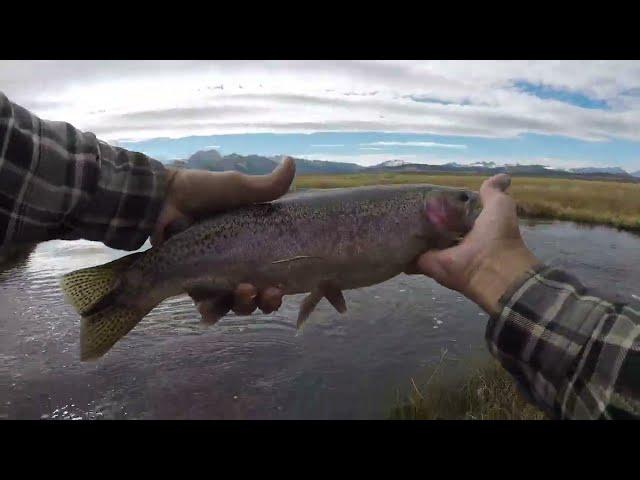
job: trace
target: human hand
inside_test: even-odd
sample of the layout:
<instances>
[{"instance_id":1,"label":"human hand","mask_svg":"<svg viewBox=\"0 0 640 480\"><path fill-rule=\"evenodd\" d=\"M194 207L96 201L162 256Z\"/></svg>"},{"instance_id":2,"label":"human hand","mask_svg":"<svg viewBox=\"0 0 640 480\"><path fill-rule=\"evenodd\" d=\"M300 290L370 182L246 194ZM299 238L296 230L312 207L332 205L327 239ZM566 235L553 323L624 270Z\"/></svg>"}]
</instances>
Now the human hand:
<instances>
[{"instance_id":1,"label":"human hand","mask_svg":"<svg viewBox=\"0 0 640 480\"><path fill-rule=\"evenodd\" d=\"M499 314L500 309L498 301L514 281L539 262L525 245L520 233L515 202L506 192L510 184L510 177L504 173L488 178L482 185L479 193L484 208L476 220L474 226L461 243L448 249L428 251L418 258L417 262L408 269L407 273L421 273L432 278L445 287L458 291L476 303L491 315Z\"/></svg>"},{"instance_id":2,"label":"human hand","mask_svg":"<svg viewBox=\"0 0 640 480\"><path fill-rule=\"evenodd\" d=\"M159 246L174 233L184 229L197 220L228 209L250 204L275 200L287 192L295 175L295 162L288 156L274 171L266 175L249 176L235 171L217 172L183 169L169 169L166 198L152 235L151 242L154 247ZM194 300L203 320L208 323L214 323L231 310L240 315L249 315L259 307L264 313L271 313L281 306L283 291L275 286L259 291L251 284L239 284L233 296L227 296Z\"/></svg>"}]
</instances>

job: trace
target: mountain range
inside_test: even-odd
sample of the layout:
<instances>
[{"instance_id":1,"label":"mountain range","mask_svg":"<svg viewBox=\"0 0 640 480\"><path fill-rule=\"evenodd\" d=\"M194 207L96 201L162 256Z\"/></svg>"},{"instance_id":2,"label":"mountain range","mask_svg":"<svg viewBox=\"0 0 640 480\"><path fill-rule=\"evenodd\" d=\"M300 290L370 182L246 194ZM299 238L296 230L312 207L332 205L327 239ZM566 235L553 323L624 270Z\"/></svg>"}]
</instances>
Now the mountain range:
<instances>
[{"instance_id":1,"label":"mountain range","mask_svg":"<svg viewBox=\"0 0 640 480\"><path fill-rule=\"evenodd\" d=\"M295 158L297 174L325 174L374 173L382 172L393 173L431 173L436 174L453 173L482 174L489 175L506 172L512 175L524 175L554 177L601 179L640 182L640 171L631 174L618 167L601 167L577 168L565 170L556 169L543 165L514 165L498 166L493 162L478 162L471 164L448 163L439 165L406 162L401 160L389 160L373 166L366 167L352 163L324 161ZM223 171L234 170L248 174L265 174L271 172L282 159L278 156L270 157L255 155L246 155L233 154L222 156L217 150L203 150L195 153L185 160L175 160L168 165L181 168L203 169L213 171Z\"/></svg>"}]
</instances>

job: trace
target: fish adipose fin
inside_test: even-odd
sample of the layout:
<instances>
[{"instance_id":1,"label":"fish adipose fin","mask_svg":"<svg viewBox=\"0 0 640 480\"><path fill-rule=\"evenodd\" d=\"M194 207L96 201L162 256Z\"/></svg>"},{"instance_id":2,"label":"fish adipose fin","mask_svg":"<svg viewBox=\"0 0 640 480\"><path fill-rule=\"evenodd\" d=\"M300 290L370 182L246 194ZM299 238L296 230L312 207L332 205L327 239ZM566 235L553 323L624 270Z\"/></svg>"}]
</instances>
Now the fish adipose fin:
<instances>
[{"instance_id":1,"label":"fish adipose fin","mask_svg":"<svg viewBox=\"0 0 640 480\"><path fill-rule=\"evenodd\" d=\"M81 361L97 359L109 350L118 340L132 329L150 310L137 308L118 304L118 277L123 271L144 253L140 252L126 256L112 262L95 267L78 270L65 275L62 279L61 286L68 300L82 317L81 322L80 339Z\"/></svg>"},{"instance_id":2,"label":"fish adipose fin","mask_svg":"<svg viewBox=\"0 0 640 480\"><path fill-rule=\"evenodd\" d=\"M314 310L319 302L323 297L327 299L332 306L340 313L345 313L347 309L345 300L342 291L336 286L330 283L326 283L312 291L303 301L300 307L297 323L297 329L300 329L303 324Z\"/></svg>"}]
</instances>

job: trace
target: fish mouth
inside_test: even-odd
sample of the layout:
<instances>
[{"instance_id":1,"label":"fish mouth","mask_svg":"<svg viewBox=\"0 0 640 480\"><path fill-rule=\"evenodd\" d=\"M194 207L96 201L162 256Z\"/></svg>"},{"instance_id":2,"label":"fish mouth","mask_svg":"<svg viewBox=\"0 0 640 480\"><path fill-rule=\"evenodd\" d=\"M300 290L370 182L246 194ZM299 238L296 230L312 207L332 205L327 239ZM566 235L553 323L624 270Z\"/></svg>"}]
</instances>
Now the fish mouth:
<instances>
[{"instance_id":1,"label":"fish mouth","mask_svg":"<svg viewBox=\"0 0 640 480\"><path fill-rule=\"evenodd\" d=\"M472 229L475 224L475 222L482 211L482 205L478 194L474 193L473 194L470 199L467 203L466 208L466 216L465 214L466 221L467 231L465 234Z\"/></svg>"}]
</instances>

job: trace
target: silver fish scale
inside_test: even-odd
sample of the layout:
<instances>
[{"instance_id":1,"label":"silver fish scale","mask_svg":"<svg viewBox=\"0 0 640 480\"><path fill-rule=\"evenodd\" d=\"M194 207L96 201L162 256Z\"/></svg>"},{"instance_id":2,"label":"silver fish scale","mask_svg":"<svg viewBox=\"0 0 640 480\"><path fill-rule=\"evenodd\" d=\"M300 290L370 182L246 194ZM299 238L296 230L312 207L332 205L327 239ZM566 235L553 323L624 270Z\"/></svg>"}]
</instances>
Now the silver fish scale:
<instances>
[{"instance_id":1,"label":"silver fish scale","mask_svg":"<svg viewBox=\"0 0 640 480\"><path fill-rule=\"evenodd\" d=\"M460 190L422 185L404 185L336 189L288 195L273 203L240 208L199 223L174 236L157 249L153 248L131 267L152 282L143 282L149 287L159 281L194 279L202 279L213 276L230 277L237 281L244 277L248 280L261 275L295 283L306 289L313 281L302 277L325 276L341 277L346 283L365 284L371 279L371 284L401 272L401 267L427 247L433 236L426 223L423 212L425 197L433 193L459 195ZM323 262L304 261L276 262L303 257L322 258Z\"/></svg>"}]
</instances>

